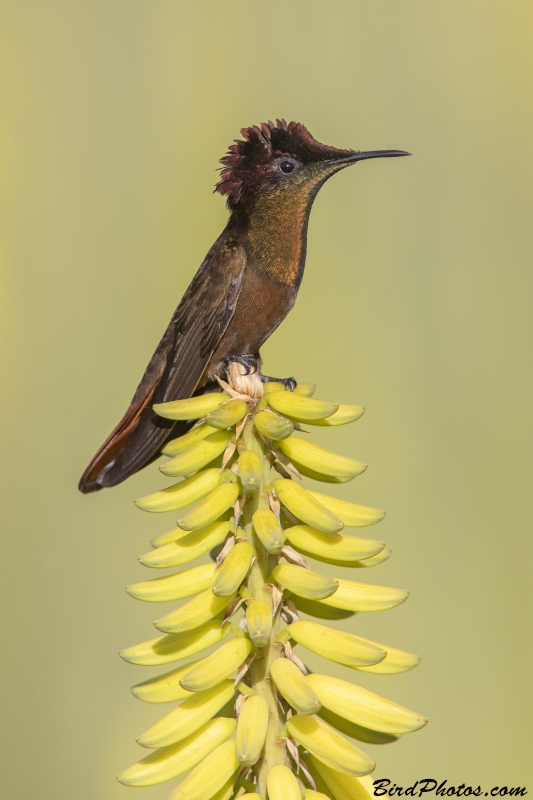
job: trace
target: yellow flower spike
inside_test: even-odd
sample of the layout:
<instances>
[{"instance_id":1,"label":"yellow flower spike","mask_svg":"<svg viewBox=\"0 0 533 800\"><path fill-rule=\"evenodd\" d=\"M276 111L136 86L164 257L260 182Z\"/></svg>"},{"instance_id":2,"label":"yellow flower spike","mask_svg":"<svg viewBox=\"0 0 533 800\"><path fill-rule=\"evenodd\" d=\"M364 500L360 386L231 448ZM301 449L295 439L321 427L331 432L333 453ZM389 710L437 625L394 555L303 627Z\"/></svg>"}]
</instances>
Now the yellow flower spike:
<instances>
[{"instance_id":1,"label":"yellow flower spike","mask_svg":"<svg viewBox=\"0 0 533 800\"><path fill-rule=\"evenodd\" d=\"M163 602L182 599L213 586L216 575L216 565L211 563L195 567L175 574L138 583L126 587L126 591L134 598L150 602Z\"/></svg>"},{"instance_id":2,"label":"yellow flower spike","mask_svg":"<svg viewBox=\"0 0 533 800\"><path fill-rule=\"evenodd\" d=\"M205 394L194 397L161 404L153 404L153 410L160 416L168 419L177 420L193 420L203 417L229 400L229 394L222 392L218 393Z\"/></svg>"},{"instance_id":3,"label":"yellow flower spike","mask_svg":"<svg viewBox=\"0 0 533 800\"><path fill-rule=\"evenodd\" d=\"M267 780L268 796L270 800L301 800L301 794L298 782L289 768L283 765L278 765L271 768L268 773Z\"/></svg>"},{"instance_id":4,"label":"yellow flower spike","mask_svg":"<svg viewBox=\"0 0 533 800\"><path fill-rule=\"evenodd\" d=\"M165 475L171 477L176 477L189 475L200 470L207 465L224 452L228 444L234 436L232 431L221 430L214 431L208 436L180 453L170 461L160 467L160 471Z\"/></svg>"},{"instance_id":5,"label":"yellow flower spike","mask_svg":"<svg viewBox=\"0 0 533 800\"><path fill-rule=\"evenodd\" d=\"M222 612L235 597L236 592L228 596L216 597L211 589L206 589L191 600L174 611L154 622L155 627L165 633L185 633L199 627Z\"/></svg>"},{"instance_id":6,"label":"yellow flower spike","mask_svg":"<svg viewBox=\"0 0 533 800\"><path fill-rule=\"evenodd\" d=\"M338 478L352 478L362 473L367 468L366 464L344 456L338 455L326 449L304 439L295 436L291 437L280 442L277 447L296 467L300 465L318 473Z\"/></svg>"},{"instance_id":7,"label":"yellow flower spike","mask_svg":"<svg viewBox=\"0 0 533 800\"><path fill-rule=\"evenodd\" d=\"M125 785L139 787L155 785L176 777L186 772L199 763L232 735L236 728L236 720L225 718L215 718L190 736L174 745L162 748L151 754L117 776L117 780Z\"/></svg>"},{"instance_id":8,"label":"yellow flower spike","mask_svg":"<svg viewBox=\"0 0 533 800\"><path fill-rule=\"evenodd\" d=\"M300 670L293 662L286 658L279 658L274 661L271 666L271 676L275 683L278 690L285 699L298 713L305 714L315 714L321 709L321 704L310 683Z\"/></svg>"},{"instance_id":9,"label":"yellow flower spike","mask_svg":"<svg viewBox=\"0 0 533 800\"><path fill-rule=\"evenodd\" d=\"M270 553L275 555L280 553L283 547L284 543L283 533L279 521L275 515L270 509L260 508L254 512L252 518L253 528L265 549Z\"/></svg>"},{"instance_id":10,"label":"yellow flower spike","mask_svg":"<svg viewBox=\"0 0 533 800\"><path fill-rule=\"evenodd\" d=\"M261 434L269 439L276 441L285 439L291 436L294 430L294 424L283 417L279 416L271 411L265 410L259 410L254 417L254 425Z\"/></svg>"},{"instance_id":11,"label":"yellow flower spike","mask_svg":"<svg viewBox=\"0 0 533 800\"><path fill-rule=\"evenodd\" d=\"M246 697L241 708L237 724L236 743L236 756L240 764L244 766L253 766L259 758L264 744L267 732L269 710L267 701L260 695Z\"/></svg>"},{"instance_id":12,"label":"yellow flower spike","mask_svg":"<svg viewBox=\"0 0 533 800\"><path fill-rule=\"evenodd\" d=\"M184 481L144 497L140 498L135 501L136 506L142 510L154 513L162 513L183 508L207 496L225 480L226 476L217 469L207 469Z\"/></svg>"},{"instance_id":13,"label":"yellow flower spike","mask_svg":"<svg viewBox=\"0 0 533 800\"><path fill-rule=\"evenodd\" d=\"M244 490L247 492L253 492L258 490L261 484L263 465L262 460L258 453L253 450L246 450L239 455L238 464L238 475Z\"/></svg>"},{"instance_id":14,"label":"yellow flower spike","mask_svg":"<svg viewBox=\"0 0 533 800\"><path fill-rule=\"evenodd\" d=\"M332 728L319 717L298 714L290 718L287 722L287 728L293 738L313 755L323 763L332 768L353 776L365 775L373 771L375 765L371 758Z\"/></svg>"},{"instance_id":15,"label":"yellow flower spike","mask_svg":"<svg viewBox=\"0 0 533 800\"><path fill-rule=\"evenodd\" d=\"M226 510L232 506L239 495L239 487L233 483L226 483L213 490L209 495L199 502L195 508L184 517L178 521L178 526L185 530L196 530L212 523L220 517Z\"/></svg>"},{"instance_id":16,"label":"yellow flower spike","mask_svg":"<svg viewBox=\"0 0 533 800\"><path fill-rule=\"evenodd\" d=\"M308 682L322 705L342 717L361 726L385 733L396 735L404 734L420 729L427 723L426 719L372 692L343 680L326 675L312 674L308 676Z\"/></svg>"},{"instance_id":17,"label":"yellow flower spike","mask_svg":"<svg viewBox=\"0 0 533 800\"><path fill-rule=\"evenodd\" d=\"M140 563L146 566L156 568L164 568L176 566L186 563L208 552L223 541L232 527L230 521L212 523L192 532L184 531L182 536L175 542L162 546L139 557Z\"/></svg>"},{"instance_id":18,"label":"yellow flower spike","mask_svg":"<svg viewBox=\"0 0 533 800\"><path fill-rule=\"evenodd\" d=\"M276 411L281 414L296 418L302 421L321 419L326 418L334 414L338 408L338 404L316 399L292 392L287 391L283 392L275 392L269 395L268 402L271 407Z\"/></svg>"},{"instance_id":19,"label":"yellow flower spike","mask_svg":"<svg viewBox=\"0 0 533 800\"><path fill-rule=\"evenodd\" d=\"M300 566L288 564L279 564L274 569L272 573L272 578L279 584L290 591L304 598L314 600L320 600L328 597L337 591L339 583L336 579L330 578Z\"/></svg>"},{"instance_id":20,"label":"yellow flower spike","mask_svg":"<svg viewBox=\"0 0 533 800\"><path fill-rule=\"evenodd\" d=\"M156 638L122 650L119 654L124 660L134 664L146 666L158 666L174 662L197 654L205 649L221 642L230 631L229 626L223 626L220 620L212 620L202 626L186 634L169 635Z\"/></svg>"},{"instance_id":21,"label":"yellow flower spike","mask_svg":"<svg viewBox=\"0 0 533 800\"><path fill-rule=\"evenodd\" d=\"M239 767L239 763L236 758L235 751L235 741L231 740L222 744L198 765L192 771L179 786L177 790L171 794L168 800L226 800L233 795L233 777Z\"/></svg>"},{"instance_id":22,"label":"yellow flower spike","mask_svg":"<svg viewBox=\"0 0 533 800\"><path fill-rule=\"evenodd\" d=\"M344 528L344 523L316 499L313 493L305 489L293 481L285 479L279 479L274 482L275 490L282 504L293 514L304 522L322 531L334 533Z\"/></svg>"},{"instance_id":23,"label":"yellow flower spike","mask_svg":"<svg viewBox=\"0 0 533 800\"><path fill-rule=\"evenodd\" d=\"M237 638L225 643L205 659L188 671L180 680L180 684L183 689L194 692L206 690L228 678L237 670L249 655L252 649L252 642L246 638Z\"/></svg>"},{"instance_id":24,"label":"yellow flower spike","mask_svg":"<svg viewBox=\"0 0 533 800\"><path fill-rule=\"evenodd\" d=\"M246 621L248 633L255 646L261 648L266 646L269 642L272 626L272 611L270 605L264 600L252 600L248 605L246 611Z\"/></svg>"},{"instance_id":25,"label":"yellow flower spike","mask_svg":"<svg viewBox=\"0 0 533 800\"><path fill-rule=\"evenodd\" d=\"M179 703L137 740L155 751L118 777L126 785L149 786L189 772L168 800L306 800L371 800L373 761L352 741L383 745L424 726L425 718L353 683L320 673L307 674L297 645L356 671L391 674L411 669L420 660L415 655L356 635L356 619L349 633L329 626L329 620L345 620L357 613L389 609L403 602L409 594L403 590L327 576L306 568L305 555L327 564L356 568L378 566L391 554L381 541L349 535L343 528L373 525L385 516L382 511L307 489L291 476L291 464L303 477L341 485L365 469L362 463L317 446L303 436L292 436L296 423L332 428L356 420L364 408L315 400L313 384L299 384L293 393L276 383L262 385L256 372L239 379L239 368L230 370L228 391L163 405L161 412L170 419L204 419L184 435L168 443L163 451L174 459L161 469L184 480L136 501L140 509L158 512L183 509L177 527L152 538L153 550L140 557L141 563L153 568L176 567L210 555L210 560L172 575L129 585L129 595L151 602L187 600L154 623L166 634L121 651L123 659L145 667L177 663L174 669L139 683L131 689L136 697L151 704ZM294 775L295 742L310 770ZM309 773L316 782L316 789L306 788ZM299 612L322 621L298 619ZM222 458L231 457L222 470Z\"/></svg>"},{"instance_id":26,"label":"yellow flower spike","mask_svg":"<svg viewBox=\"0 0 533 800\"><path fill-rule=\"evenodd\" d=\"M206 421L212 427L221 429L225 429L235 426L248 412L248 407L246 403L239 399L232 399L219 406L213 411L207 414Z\"/></svg>"},{"instance_id":27,"label":"yellow flower spike","mask_svg":"<svg viewBox=\"0 0 533 800\"><path fill-rule=\"evenodd\" d=\"M138 738L137 742L142 746L148 748L161 748L179 742L192 734L204 725L234 697L234 681L226 680L208 690L195 693L183 701L181 705L169 713Z\"/></svg>"},{"instance_id":28,"label":"yellow flower spike","mask_svg":"<svg viewBox=\"0 0 533 800\"><path fill-rule=\"evenodd\" d=\"M351 563L371 558L384 550L384 543L379 541L358 538L338 533L329 533L315 529L310 526L298 525L286 529L285 535L290 544L299 551L322 561L344 564L351 567Z\"/></svg>"},{"instance_id":29,"label":"yellow flower spike","mask_svg":"<svg viewBox=\"0 0 533 800\"><path fill-rule=\"evenodd\" d=\"M237 543L229 552L221 565L218 569L212 591L216 596L221 597L234 596L248 572L254 553L253 548L249 541Z\"/></svg>"}]
</instances>

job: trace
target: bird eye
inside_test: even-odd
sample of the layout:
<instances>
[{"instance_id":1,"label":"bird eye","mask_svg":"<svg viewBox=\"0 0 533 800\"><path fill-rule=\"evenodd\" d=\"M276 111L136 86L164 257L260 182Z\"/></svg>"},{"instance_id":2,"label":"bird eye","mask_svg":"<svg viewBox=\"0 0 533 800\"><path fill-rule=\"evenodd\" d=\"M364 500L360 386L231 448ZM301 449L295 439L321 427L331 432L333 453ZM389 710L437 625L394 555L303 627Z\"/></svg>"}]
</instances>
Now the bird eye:
<instances>
[{"instance_id":1,"label":"bird eye","mask_svg":"<svg viewBox=\"0 0 533 800\"><path fill-rule=\"evenodd\" d=\"M291 174L296 168L296 163L292 160L284 159L279 162L278 167L279 171L286 175Z\"/></svg>"}]
</instances>

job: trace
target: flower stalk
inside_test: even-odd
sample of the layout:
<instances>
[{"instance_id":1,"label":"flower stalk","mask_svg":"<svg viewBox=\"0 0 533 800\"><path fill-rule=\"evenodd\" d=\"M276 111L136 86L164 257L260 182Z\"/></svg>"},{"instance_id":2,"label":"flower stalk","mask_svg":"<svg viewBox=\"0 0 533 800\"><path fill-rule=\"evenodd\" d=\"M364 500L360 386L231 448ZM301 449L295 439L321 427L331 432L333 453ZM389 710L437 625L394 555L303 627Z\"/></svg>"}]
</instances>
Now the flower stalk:
<instances>
[{"instance_id":1,"label":"flower stalk","mask_svg":"<svg viewBox=\"0 0 533 800\"><path fill-rule=\"evenodd\" d=\"M131 663L150 666L180 663L175 669L133 687L134 695L150 703L179 703L136 740L151 753L117 777L125 785L146 786L182 777L170 800L229 800L233 798L272 800L360 800L372 797L370 774L376 765L352 740L384 744L425 725L425 718L350 682L322 674L310 674L301 659L306 649L354 670L386 674L410 670L420 660L412 654L329 627L326 620L346 618L360 611L387 610L406 600L407 591L321 575L307 564L307 558L357 569L378 565L389 555L383 542L350 535L346 529L374 525L384 516L382 511L331 497L302 486L301 476L325 483L346 483L364 470L365 464L320 448L298 434L304 425L330 427L355 421L364 409L314 399L312 385L298 385L292 393L279 384L262 385L256 374L248 375L235 363L221 392L161 405L154 409L165 418L192 420L189 432L167 444L162 452L171 458L160 471L181 481L135 502L140 509L152 512L179 512L178 526L153 540L154 550L138 559L151 568L182 566L211 552L211 562L128 587L129 594L144 601L185 600L179 607L154 623L163 635L120 652Z\"/></svg>"}]
</instances>

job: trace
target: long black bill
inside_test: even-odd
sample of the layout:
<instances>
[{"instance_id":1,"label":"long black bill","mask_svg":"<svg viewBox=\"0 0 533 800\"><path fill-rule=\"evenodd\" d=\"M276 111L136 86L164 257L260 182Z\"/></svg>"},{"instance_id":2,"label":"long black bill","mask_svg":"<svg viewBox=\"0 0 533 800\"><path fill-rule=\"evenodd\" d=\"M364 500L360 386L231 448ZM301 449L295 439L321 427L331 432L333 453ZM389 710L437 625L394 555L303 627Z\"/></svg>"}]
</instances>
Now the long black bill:
<instances>
[{"instance_id":1,"label":"long black bill","mask_svg":"<svg viewBox=\"0 0 533 800\"><path fill-rule=\"evenodd\" d=\"M409 156L412 154L406 151L394 150L379 150L375 151L360 151L338 159L332 159L331 163L340 164L345 164L354 163L361 160L374 159L372 158L390 157Z\"/></svg>"}]
</instances>

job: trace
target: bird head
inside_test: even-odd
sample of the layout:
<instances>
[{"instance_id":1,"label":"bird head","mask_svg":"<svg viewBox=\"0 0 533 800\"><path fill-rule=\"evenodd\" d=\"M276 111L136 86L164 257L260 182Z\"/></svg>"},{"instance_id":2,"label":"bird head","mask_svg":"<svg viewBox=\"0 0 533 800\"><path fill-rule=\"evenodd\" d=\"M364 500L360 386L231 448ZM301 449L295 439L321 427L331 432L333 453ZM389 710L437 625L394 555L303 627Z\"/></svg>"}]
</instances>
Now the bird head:
<instances>
[{"instance_id":1,"label":"bird head","mask_svg":"<svg viewBox=\"0 0 533 800\"><path fill-rule=\"evenodd\" d=\"M242 140L235 140L222 160L221 178L215 188L221 194L227 196L228 207L233 210L239 205L252 203L259 195L300 192L313 196L327 179L340 170L359 161L372 158L410 155L404 151L388 150L363 152L355 150L343 150L319 143L300 122L286 123L283 119L241 129Z\"/></svg>"}]
</instances>

